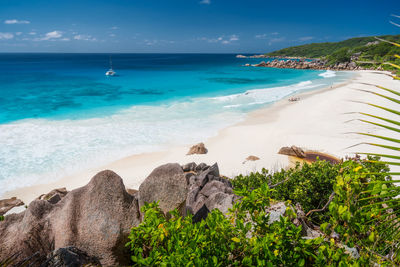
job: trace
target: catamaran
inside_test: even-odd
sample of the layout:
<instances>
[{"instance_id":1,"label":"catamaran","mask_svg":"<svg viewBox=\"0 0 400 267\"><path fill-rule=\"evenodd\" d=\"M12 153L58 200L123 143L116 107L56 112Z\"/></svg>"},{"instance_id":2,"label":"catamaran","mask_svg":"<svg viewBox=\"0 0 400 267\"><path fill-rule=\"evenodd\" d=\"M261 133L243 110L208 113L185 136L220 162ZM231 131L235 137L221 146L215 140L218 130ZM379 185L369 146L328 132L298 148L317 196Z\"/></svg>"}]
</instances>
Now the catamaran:
<instances>
[{"instance_id":1,"label":"catamaran","mask_svg":"<svg viewBox=\"0 0 400 267\"><path fill-rule=\"evenodd\" d=\"M105 75L108 76L112 76L116 75L116 72L113 70L112 65L112 60L110 55L110 68L106 73Z\"/></svg>"}]
</instances>

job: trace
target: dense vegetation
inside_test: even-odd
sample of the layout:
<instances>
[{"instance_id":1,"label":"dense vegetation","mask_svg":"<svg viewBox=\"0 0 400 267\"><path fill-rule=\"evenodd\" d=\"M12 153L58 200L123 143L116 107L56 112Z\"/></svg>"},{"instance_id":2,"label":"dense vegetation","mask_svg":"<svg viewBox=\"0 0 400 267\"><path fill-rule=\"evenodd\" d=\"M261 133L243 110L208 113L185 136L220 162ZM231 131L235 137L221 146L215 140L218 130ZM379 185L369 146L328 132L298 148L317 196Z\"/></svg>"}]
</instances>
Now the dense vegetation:
<instances>
[{"instance_id":1,"label":"dense vegetation","mask_svg":"<svg viewBox=\"0 0 400 267\"><path fill-rule=\"evenodd\" d=\"M373 62L381 62L390 60L395 61L399 59L394 58L394 55L400 53L400 47L396 47L389 43L379 41L374 37L360 37L358 38L353 38L339 42L314 43L291 47L268 53L265 55L273 57L276 56L316 58L326 59L330 65L331 64L346 62L350 62L352 58L359 62L368 66L373 65ZM380 36L379 38L393 42L400 42L400 35L388 35L384 36Z\"/></svg>"},{"instance_id":2,"label":"dense vegetation","mask_svg":"<svg viewBox=\"0 0 400 267\"><path fill-rule=\"evenodd\" d=\"M334 42L316 43L308 44L286 48L276 51L265 54L271 56L293 56L313 58L318 58L327 56L343 48L352 49L356 49L365 47L363 51L371 51L372 54L378 53L382 55L387 54L388 50L394 48L393 45L388 44L384 46L367 45L369 43L373 43L378 40L373 37L360 37L356 38L353 38L338 42ZM379 38L395 42L400 40L400 35L387 35L381 36ZM387 49L382 49L384 47Z\"/></svg>"},{"instance_id":3,"label":"dense vegetation","mask_svg":"<svg viewBox=\"0 0 400 267\"><path fill-rule=\"evenodd\" d=\"M243 198L234 205L230 213L226 217L217 210L213 210L206 219L198 223L192 223L192 216L181 217L176 210L167 216L161 212L156 203L149 204L143 208L144 220L139 226L133 228L127 246L131 249L133 262L138 265L147 266L153 265L172 266L292 266L365 266L375 262L383 264L392 264L378 255L369 253L370 249L384 245L376 242L378 234L375 229L363 223L374 218L379 213L375 210L361 209L364 201L358 201L360 193L377 186L392 187L391 178L386 175L387 169L385 164L373 164L367 160L351 159L337 165L319 161L309 165L297 166L293 169L270 174L265 170L245 176L241 175L232 180L236 193ZM326 210L315 212L312 221L320 226L324 236L305 238L302 225L296 226L293 222L298 216L293 208L296 203L301 203L306 213L311 209L321 208L333 192L335 197ZM265 209L278 201L285 201L287 207L286 214L277 221L271 223ZM360 256L354 258L345 246L358 250ZM371 204L382 200L374 199L365 201ZM374 182L370 184L365 181Z\"/></svg>"}]
</instances>

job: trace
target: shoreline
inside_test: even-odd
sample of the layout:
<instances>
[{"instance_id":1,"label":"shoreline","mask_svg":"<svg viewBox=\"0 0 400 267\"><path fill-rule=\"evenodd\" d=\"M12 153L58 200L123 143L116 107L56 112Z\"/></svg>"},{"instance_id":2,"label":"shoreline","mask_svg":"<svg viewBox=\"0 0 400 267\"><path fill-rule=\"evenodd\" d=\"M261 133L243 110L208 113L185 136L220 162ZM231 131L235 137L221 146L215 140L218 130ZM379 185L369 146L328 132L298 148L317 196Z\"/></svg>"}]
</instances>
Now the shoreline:
<instances>
[{"instance_id":1,"label":"shoreline","mask_svg":"<svg viewBox=\"0 0 400 267\"><path fill-rule=\"evenodd\" d=\"M167 150L133 155L96 168L92 168L60 179L52 183L29 186L6 192L0 198L7 198L15 196L27 204L40 195L48 192L55 188L66 187L68 191L84 185L98 172L107 169L113 170L122 177L127 188L137 189L141 183L150 173L153 169L165 163L174 162L184 164L193 161L197 163L204 162L209 165L218 162L222 174L231 177L240 173L245 174L265 168L274 170L288 166L289 160L287 156L277 154L280 147L294 145L331 154L338 157L343 157L351 152L342 149L369 138L357 136L345 137L339 134L356 130L369 131L374 127L354 121L351 127L343 123L350 118L346 116L341 116L343 112L336 112L344 109L350 105L345 102L336 103L337 100L353 99L359 92L351 90L360 78L363 82L374 83L388 87L392 87L393 80L385 72L369 71L358 71L355 75L346 82L330 87L314 90L304 91L298 94L293 94L301 100L293 102L287 101L292 95L284 98L266 107L251 112L247 115L245 120L219 131L217 135L204 141L209 153L202 155L185 155L191 145L179 146L172 146ZM373 99L377 102L381 101L371 94L362 93L362 100ZM243 163L250 154L259 157L258 161ZM365 85L358 84L358 87L372 89ZM327 106L333 104L331 108Z\"/></svg>"}]
</instances>

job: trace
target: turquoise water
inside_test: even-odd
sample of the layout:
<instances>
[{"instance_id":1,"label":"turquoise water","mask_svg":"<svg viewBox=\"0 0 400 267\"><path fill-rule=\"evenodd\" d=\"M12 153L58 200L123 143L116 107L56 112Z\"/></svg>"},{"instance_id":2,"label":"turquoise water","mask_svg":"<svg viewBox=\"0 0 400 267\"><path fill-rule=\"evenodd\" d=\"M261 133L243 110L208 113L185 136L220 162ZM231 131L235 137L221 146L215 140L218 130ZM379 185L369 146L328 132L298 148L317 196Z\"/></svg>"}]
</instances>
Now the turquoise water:
<instances>
[{"instance_id":1,"label":"turquoise water","mask_svg":"<svg viewBox=\"0 0 400 267\"><path fill-rule=\"evenodd\" d=\"M0 194L18 187L53 181L77 171L102 164L133 154L159 150L173 144L190 144L214 135L222 128L242 120L248 112L272 103L284 97L300 91L322 88L349 78L351 74L346 72L334 72L244 67L245 63L258 63L260 59L238 59L229 54L116 54L112 57L117 76L108 78L104 75L109 66L109 56L102 54L0 54L0 179Z\"/></svg>"}]
</instances>

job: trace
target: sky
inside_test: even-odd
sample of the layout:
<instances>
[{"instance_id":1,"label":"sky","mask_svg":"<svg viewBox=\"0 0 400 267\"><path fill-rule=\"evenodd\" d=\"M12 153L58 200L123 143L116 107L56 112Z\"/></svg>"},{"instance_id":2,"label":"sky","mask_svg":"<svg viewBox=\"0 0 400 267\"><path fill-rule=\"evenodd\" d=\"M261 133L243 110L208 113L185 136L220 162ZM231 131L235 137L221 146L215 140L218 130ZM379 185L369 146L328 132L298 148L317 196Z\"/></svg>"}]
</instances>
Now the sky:
<instances>
[{"instance_id":1,"label":"sky","mask_svg":"<svg viewBox=\"0 0 400 267\"><path fill-rule=\"evenodd\" d=\"M332 1L314 0L310 1L288 0L106 0L0 0L0 52L51 52L84 53L90 52L101 53L263 53L290 46L316 42L338 41L353 37L392 34L400 34L400 28L389 22L400 24L400 18L392 15L400 15L400 0L338 0Z\"/></svg>"}]
</instances>

